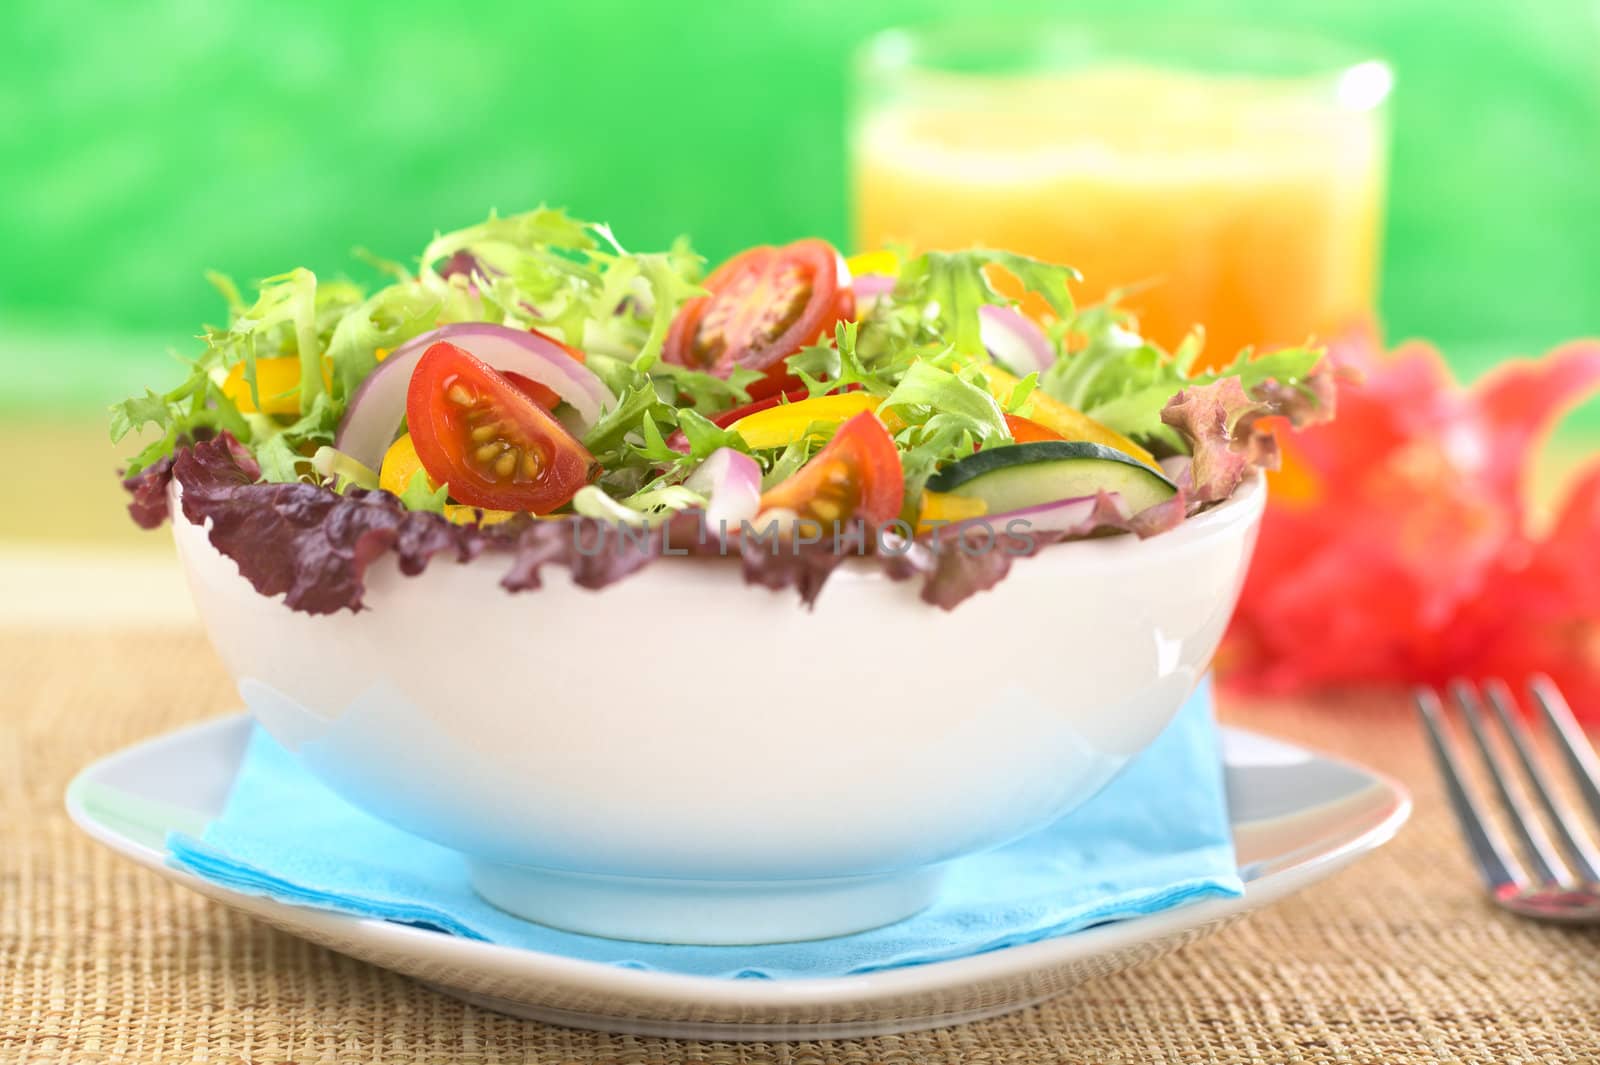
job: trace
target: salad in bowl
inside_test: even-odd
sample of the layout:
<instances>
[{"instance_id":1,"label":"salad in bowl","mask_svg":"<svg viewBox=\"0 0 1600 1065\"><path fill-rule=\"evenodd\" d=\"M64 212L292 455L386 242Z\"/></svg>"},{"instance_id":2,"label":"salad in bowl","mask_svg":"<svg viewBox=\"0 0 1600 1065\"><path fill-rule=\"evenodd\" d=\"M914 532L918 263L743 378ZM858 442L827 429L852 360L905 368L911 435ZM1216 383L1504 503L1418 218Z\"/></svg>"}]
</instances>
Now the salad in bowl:
<instances>
[{"instance_id":1,"label":"salad in bowl","mask_svg":"<svg viewBox=\"0 0 1600 1065\"><path fill-rule=\"evenodd\" d=\"M1071 268L991 249L846 258L821 239L747 250L707 273L685 243L661 253L628 253L607 228L543 208L434 238L415 267L381 263L389 281L371 289L299 269L266 280L252 303L218 278L231 312L177 386L114 407L114 435L153 425L156 436L125 472L134 519L151 528L169 518L202 619L254 716L338 793L399 827L462 852L484 897L521 916L590 934L679 942L758 942L838 934L897 920L931 901L943 863L1038 829L1088 798L1162 730L1206 670L1236 600L1261 512L1275 424L1328 416L1331 390L1317 349L1287 348L1197 374L1198 334L1170 354L1148 342L1115 306L1074 307ZM1008 293L1031 293L1050 314L1030 317Z\"/></svg>"}]
</instances>

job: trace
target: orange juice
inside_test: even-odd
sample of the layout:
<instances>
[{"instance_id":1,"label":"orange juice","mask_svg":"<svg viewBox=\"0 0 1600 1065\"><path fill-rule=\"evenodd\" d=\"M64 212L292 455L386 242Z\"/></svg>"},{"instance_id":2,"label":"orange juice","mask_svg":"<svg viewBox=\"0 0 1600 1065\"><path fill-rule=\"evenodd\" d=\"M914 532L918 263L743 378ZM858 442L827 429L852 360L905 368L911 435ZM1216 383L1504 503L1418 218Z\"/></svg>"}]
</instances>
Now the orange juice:
<instances>
[{"instance_id":1,"label":"orange juice","mask_svg":"<svg viewBox=\"0 0 1600 1065\"><path fill-rule=\"evenodd\" d=\"M853 151L858 248L869 249L897 242L918 249L990 245L1073 265L1085 276L1074 295L1083 305L1121 288L1144 333L1171 349L1195 326L1205 327L1207 362L1219 362L1246 346L1294 344L1325 335L1372 311L1384 164L1384 134L1374 104L1387 89L1387 69L1370 63L1334 83L1307 83L1243 76L1229 77L1134 65L1104 65L1071 72L986 78L982 93L923 91L870 106L856 127Z\"/></svg>"}]
</instances>

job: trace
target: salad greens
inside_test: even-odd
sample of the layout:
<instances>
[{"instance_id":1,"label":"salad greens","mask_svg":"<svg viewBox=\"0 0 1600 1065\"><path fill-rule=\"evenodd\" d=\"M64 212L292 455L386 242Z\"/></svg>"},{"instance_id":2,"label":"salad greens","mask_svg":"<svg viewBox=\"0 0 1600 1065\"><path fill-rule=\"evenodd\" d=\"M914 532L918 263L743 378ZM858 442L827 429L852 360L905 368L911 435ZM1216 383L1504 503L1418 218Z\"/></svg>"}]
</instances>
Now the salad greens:
<instances>
[{"instance_id":1,"label":"salad greens","mask_svg":"<svg viewBox=\"0 0 1600 1065\"><path fill-rule=\"evenodd\" d=\"M885 568L926 578L928 599L946 606L995 580L1009 562L914 561L941 543L940 525L1008 516L999 501L1021 499L1060 515L1059 483L1088 493L1069 527L1044 527L1045 541L1119 529L1150 535L1229 495L1250 470L1274 459L1263 416L1326 417L1332 398L1318 349L1302 347L1239 356L1223 370L1198 370L1199 332L1170 354L1138 335L1136 320L1112 304L1075 307L1072 268L993 249L928 252L905 261L895 277L851 277L837 253L820 240L748 251L709 275L685 242L656 253L627 252L608 227L543 207L433 237L413 268L367 256L378 277L371 287L298 269L263 280L251 302L226 278L212 277L228 306L228 324L206 329L183 381L127 399L111 409L112 438L154 431L126 469L135 519L152 526L167 516L166 485L176 478L190 520L212 519L214 540L266 594L286 593L292 606L323 611L360 605L361 572L379 541L399 552L407 570L440 550L466 558L496 547L519 554L517 587L536 585L539 560L568 565L600 584L643 563L635 554L608 568L555 545L570 525L599 522L645 527L667 537L695 514L899 527L914 542ZM973 463L988 451L1052 440L1098 445L1145 471L1162 502L1136 514L1119 501L1116 470L1094 466L1092 447L1074 467L1030 465L1027 452L1007 453L1004 492ZM814 593L834 561L813 549L773 562L745 541L734 544L752 581ZM279 518L290 507L367 535L363 547ZM926 489L930 478L964 463L967 473L961 498ZM1034 293L1053 315L1039 324L1016 312L1008 290ZM338 572L337 580L315 577L318 564ZM883 541L852 539L881 555Z\"/></svg>"},{"instance_id":2,"label":"salad greens","mask_svg":"<svg viewBox=\"0 0 1600 1065\"><path fill-rule=\"evenodd\" d=\"M701 263L684 245L658 254L627 254L604 226L576 221L560 211L543 208L435 237L421 255L422 268L414 273L396 264L381 264L395 280L371 293L349 280L322 281L304 268L263 280L256 302L245 306L231 280L214 279L229 304L230 324L202 333L203 348L185 380L167 392L148 391L112 407L111 431L114 442L148 424L164 433L128 463L133 474L172 452L198 430L226 430L257 452L269 447L274 457L262 471L269 481L296 480L307 472L294 458L309 445L330 444L346 406L382 354L442 324L487 321L548 328L594 355L622 356L624 361L610 370L618 384L640 388L638 371L654 364L673 313L696 289ZM298 418L289 425L244 415L238 398L222 391L229 370L242 365L251 408L260 409L257 361L269 357L291 357L299 362ZM735 382L692 381L706 398L744 396Z\"/></svg>"}]
</instances>

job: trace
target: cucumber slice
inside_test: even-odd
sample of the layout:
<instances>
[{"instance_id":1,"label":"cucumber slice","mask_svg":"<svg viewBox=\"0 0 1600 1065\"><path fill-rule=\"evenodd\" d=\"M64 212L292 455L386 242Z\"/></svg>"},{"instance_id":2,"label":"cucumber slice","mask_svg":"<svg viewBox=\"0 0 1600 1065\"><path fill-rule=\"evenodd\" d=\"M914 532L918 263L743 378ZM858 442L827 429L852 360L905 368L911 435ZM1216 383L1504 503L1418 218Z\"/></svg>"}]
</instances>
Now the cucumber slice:
<instances>
[{"instance_id":1,"label":"cucumber slice","mask_svg":"<svg viewBox=\"0 0 1600 1065\"><path fill-rule=\"evenodd\" d=\"M1066 499L1095 495L1101 491L1118 493L1133 514L1173 496L1177 487L1158 471L1113 448L1096 443L1077 441L1045 441L997 447L968 456L942 469L925 483L928 490L982 500L989 514L999 514Z\"/></svg>"}]
</instances>

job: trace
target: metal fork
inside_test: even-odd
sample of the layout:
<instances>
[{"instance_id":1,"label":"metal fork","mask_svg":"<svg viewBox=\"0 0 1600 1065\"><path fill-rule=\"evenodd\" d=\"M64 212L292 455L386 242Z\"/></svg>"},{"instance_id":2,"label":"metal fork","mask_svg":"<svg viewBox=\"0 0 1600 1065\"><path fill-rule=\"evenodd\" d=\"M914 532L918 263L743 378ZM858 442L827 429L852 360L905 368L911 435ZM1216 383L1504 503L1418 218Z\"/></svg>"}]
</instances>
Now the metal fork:
<instances>
[{"instance_id":1,"label":"metal fork","mask_svg":"<svg viewBox=\"0 0 1600 1065\"><path fill-rule=\"evenodd\" d=\"M1443 699L1433 689L1417 687L1413 694L1459 825L1493 901L1511 912L1538 919L1578 923L1600 922L1600 854L1582 829L1581 815L1555 792L1549 772L1539 764L1529 732L1516 711L1512 690L1498 679L1484 683L1482 693L1469 681L1457 680L1449 686L1449 694L1466 721L1484 767L1526 864L1513 857L1502 835L1467 788L1460 764L1445 731ZM1530 679L1527 688L1595 826L1600 826L1600 763L1560 692L1547 676ZM1514 782L1515 773L1491 741L1486 702L1511 745L1525 785ZM1528 803L1529 792L1543 813L1543 820Z\"/></svg>"}]
</instances>

